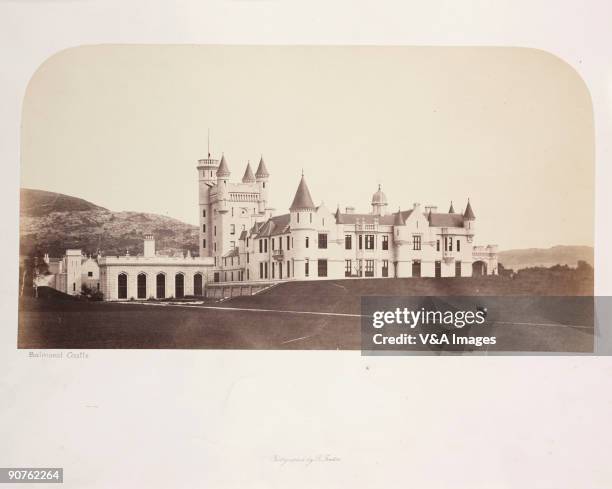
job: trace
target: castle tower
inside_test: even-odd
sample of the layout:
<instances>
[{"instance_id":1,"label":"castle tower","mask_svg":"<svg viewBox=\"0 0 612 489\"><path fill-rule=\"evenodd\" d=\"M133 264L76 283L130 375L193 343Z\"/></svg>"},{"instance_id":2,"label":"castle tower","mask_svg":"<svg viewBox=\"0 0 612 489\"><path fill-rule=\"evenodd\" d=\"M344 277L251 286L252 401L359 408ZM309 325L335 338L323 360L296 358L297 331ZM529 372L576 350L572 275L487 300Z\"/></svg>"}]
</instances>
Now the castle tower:
<instances>
[{"instance_id":1,"label":"castle tower","mask_svg":"<svg viewBox=\"0 0 612 489\"><path fill-rule=\"evenodd\" d=\"M268 200L269 174L262 156L261 156L260 160L255 176L259 192L258 209L258 213L265 213L268 208Z\"/></svg>"},{"instance_id":2,"label":"castle tower","mask_svg":"<svg viewBox=\"0 0 612 489\"><path fill-rule=\"evenodd\" d=\"M303 174L302 176L292 203L290 207L290 224L293 240L293 254L294 258L293 275L295 278L302 279L316 277L316 260L314 260L315 254L316 239L313 221L313 215L316 210L315 206Z\"/></svg>"},{"instance_id":3,"label":"castle tower","mask_svg":"<svg viewBox=\"0 0 612 489\"><path fill-rule=\"evenodd\" d=\"M466 231L468 242L471 242L475 233L475 220L476 218L471 205L469 198L468 197L468 202L465 211L463 215L464 227Z\"/></svg>"},{"instance_id":4,"label":"castle tower","mask_svg":"<svg viewBox=\"0 0 612 489\"><path fill-rule=\"evenodd\" d=\"M384 193L381 189L381 185L379 183L378 190L373 194L371 203L372 207L372 214L381 216L386 214L386 208L388 204L386 195Z\"/></svg>"},{"instance_id":5,"label":"castle tower","mask_svg":"<svg viewBox=\"0 0 612 489\"><path fill-rule=\"evenodd\" d=\"M217 195L218 207L217 209L219 213L227 212L228 186L229 178L231 174L230 170L224 155L222 155L216 174L217 182Z\"/></svg>"},{"instance_id":6,"label":"castle tower","mask_svg":"<svg viewBox=\"0 0 612 489\"><path fill-rule=\"evenodd\" d=\"M211 225L212 221L211 208L210 204L211 190L216 184L218 160L212 159L209 152L207 158L198 160L197 170L198 172L199 198L199 254L201 257L213 255L211 247L212 239Z\"/></svg>"}]
</instances>

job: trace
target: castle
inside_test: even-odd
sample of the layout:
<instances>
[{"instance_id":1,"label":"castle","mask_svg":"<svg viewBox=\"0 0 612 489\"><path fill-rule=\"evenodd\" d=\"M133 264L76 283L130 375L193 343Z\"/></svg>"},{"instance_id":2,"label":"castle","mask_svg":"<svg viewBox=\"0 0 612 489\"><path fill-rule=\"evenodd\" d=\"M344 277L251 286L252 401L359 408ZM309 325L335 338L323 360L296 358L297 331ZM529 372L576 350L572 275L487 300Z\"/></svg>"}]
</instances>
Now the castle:
<instances>
[{"instance_id":1,"label":"castle","mask_svg":"<svg viewBox=\"0 0 612 489\"><path fill-rule=\"evenodd\" d=\"M417 202L409 209L389 213L387 197L379 186L372 196L370 212L362 215L349 206L342 213L339 207L333 212L322 204L316 207L303 173L288 213L274 216L268 202L270 175L262 157L255 173L248 162L241 182L230 182L231 171L224 155L220 161L209 156L198 161L199 207L199 257L186 254L167 256L156 253L154 235L145 235L142 255L84 257L80 250L68 250L62 259L51 259L45 254L45 261L49 266L49 275L37 277L36 284L50 286L71 295L80 294L82 286L101 292L105 300L139 300L211 295L217 297L254 292L279 281L354 278L417 277L462 277L497 274L498 258L496 245L475 246L476 218L469 199L463 212L455 212L452 202L447 213L440 213L435 206L422 207Z\"/></svg>"},{"instance_id":2,"label":"castle","mask_svg":"<svg viewBox=\"0 0 612 489\"><path fill-rule=\"evenodd\" d=\"M200 232L199 255L214 258L213 282L332 279L366 277L462 277L497 273L497 246L475 246L476 218L469 199L463 213L455 212L452 202L447 213L440 213L435 206L422 206L416 202L410 209L389 213L387 197L379 186L372 196L370 213L364 214L355 213L354 208L348 207L343 212L338 208L333 212L322 204L316 207L303 174L287 214L273 216L268 203L270 174L262 157L254 175L249 162L239 183L230 181L231 173L225 155L218 161L209 157L198 161Z\"/></svg>"}]
</instances>

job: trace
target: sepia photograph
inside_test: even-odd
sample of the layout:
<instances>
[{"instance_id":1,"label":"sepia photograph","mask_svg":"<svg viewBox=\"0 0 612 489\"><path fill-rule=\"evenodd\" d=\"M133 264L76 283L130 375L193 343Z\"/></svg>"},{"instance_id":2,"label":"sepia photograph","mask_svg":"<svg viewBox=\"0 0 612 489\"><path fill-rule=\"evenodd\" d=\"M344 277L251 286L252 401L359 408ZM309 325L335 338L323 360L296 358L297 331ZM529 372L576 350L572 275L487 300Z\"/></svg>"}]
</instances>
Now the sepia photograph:
<instances>
[{"instance_id":1,"label":"sepia photograph","mask_svg":"<svg viewBox=\"0 0 612 489\"><path fill-rule=\"evenodd\" d=\"M500 298L487 316L497 341L476 351L593 352L594 316L592 297L594 292L594 129L590 94L575 69L553 55L535 49L467 47L279 46L154 46L103 45L70 48L47 59L33 75L24 97L21 142L19 348L80 348L360 350L363 346L360 326L363 297L474 297L471 310L485 307L477 297ZM513 297L563 297L575 306L572 314L543 300L530 307L515 308Z\"/></svg>"},{"instance_id":2,"label":"sepia photograph","mask_svg":"<svg viewBox=\"0 0 612 489\"><path fill-rule=\"evenodd\" d=\"M0 0L0 191L3 270L0 281L0 488L55 485L72 489L362 489L607 489L611 487L612 405L612 191L612 3L599 0L417 1L129 0Z\"/></svg>"}]
</instances>

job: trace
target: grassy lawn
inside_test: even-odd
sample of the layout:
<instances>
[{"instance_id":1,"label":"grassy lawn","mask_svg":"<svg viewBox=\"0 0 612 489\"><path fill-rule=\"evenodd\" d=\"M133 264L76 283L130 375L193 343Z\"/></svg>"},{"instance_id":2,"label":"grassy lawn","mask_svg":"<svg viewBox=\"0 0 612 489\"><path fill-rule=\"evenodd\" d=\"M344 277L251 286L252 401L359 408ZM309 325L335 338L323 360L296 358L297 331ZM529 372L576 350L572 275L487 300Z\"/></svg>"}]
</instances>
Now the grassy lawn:
<instances>
[{"instance_id":1,"label":"grassy lawn","mask_svg":"<svg viewBox=\"0 0 612 489\"><path fill-rule=\"evenodd\" d=\"M291 311L360 315L361 296L383 295L388 296L527 296L530 288L533 295L589 295L589 282L559 280L545 287L538 281L527 285L523 281L493 277L482 277L470 279L379 279L286 283L255 296L239 297L218 303L208 300L201 306L133 303L127 304L83 301L50 291L41 294L41 298L23 297L19 305L18 348L59 348L82 349L95 348L164 349L324 349L360 350L361 346L360 317L317 314L297 314ZM585 328L540 326L536 324L562 323L584 325L592 324L592 317L573 313L571 306L564 309L562 299L554 310L541 311L524 306L497 311L496 320L530 324L496 325L494 331L500 344L521 344L526 351L592 351L593 331ZM259 309L254 311L238 309Z\"/></svg>"}]
</instances>

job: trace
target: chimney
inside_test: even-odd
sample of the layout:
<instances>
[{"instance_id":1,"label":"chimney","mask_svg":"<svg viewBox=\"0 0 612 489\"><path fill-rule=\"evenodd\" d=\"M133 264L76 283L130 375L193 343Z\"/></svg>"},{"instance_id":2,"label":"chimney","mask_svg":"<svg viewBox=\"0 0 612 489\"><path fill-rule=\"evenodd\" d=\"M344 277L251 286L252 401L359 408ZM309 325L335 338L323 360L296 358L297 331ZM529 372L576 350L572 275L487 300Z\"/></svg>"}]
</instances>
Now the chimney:
<instances>
[{"instance_id":1,"label":"chimney","mask_svg":"<svg viewBox=\"0 0 612 489\"><path fill-rule=\"evenodd\" d=\"M428 214L430 213L428 212L437 213L437 206L429 205L430 206L425 206L425 213Z\"/></svg>"},{"instance_id":2,"label":"chimney","mask_svg":"<svg viewBox=\"0 0 612 489\"><path fill-rule=\"evenodd\" d=\"M152 234L147 234L144 238L144 257L154 257L155 255L155 242L154 238Z\"/></svg>"},{"instance_id":3,"label":"chimney","mask_svg":"<svg viewBox=\"0 0 612 489\"><path fill-rule=\"evenodd\" d=\"M350 206L345 208L345 213L348 214L354 214L355 212L355 207Z\"/></svg>"}]
</instances>

